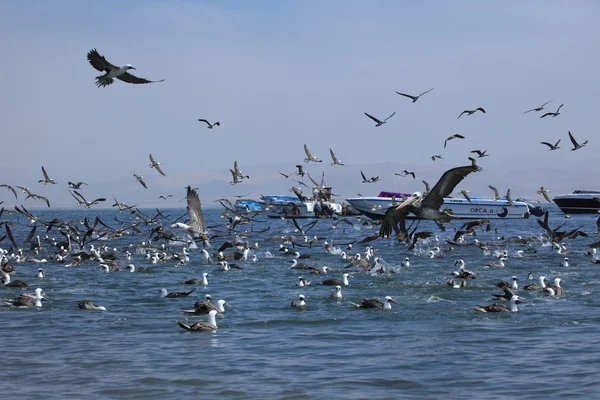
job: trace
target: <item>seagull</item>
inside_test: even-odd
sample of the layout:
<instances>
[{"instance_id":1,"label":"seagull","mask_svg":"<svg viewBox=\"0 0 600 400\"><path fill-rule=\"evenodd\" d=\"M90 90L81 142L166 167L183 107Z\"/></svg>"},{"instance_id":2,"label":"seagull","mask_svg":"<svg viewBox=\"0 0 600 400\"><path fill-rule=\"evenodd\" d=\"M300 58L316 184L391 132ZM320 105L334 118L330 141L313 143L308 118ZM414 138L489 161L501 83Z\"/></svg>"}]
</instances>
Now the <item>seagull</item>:
<instances>
[{"instance_id":1,"label":"seagull","mask_svg":"<svg viewBox=\"0 0 600 400\"><path fill-rule=\"evenodd\" d=\"M533 111L537 112L542 110L546 104L547 104L553 101L554 100L552 100L543 104L539 107L538 108L534 108L524 112L523 114Z\"/></svg>"},{"instance_id":2,"label":"seagull","mask_svg":"<svg viewBox=\"0 0 600 400\"><path fill-rule=\"evenodd\" d=\"M556 116L561 114L560 111L560 110L563 106L563 104L561 104L556 111L557 112L551 113L551 112L543 114L540 118L543 118L550 115L554 118Z\"/></svg>"},{"instance_id":3,"label":"seagull","mask_svg":"<svg viewBox=\"0 0 600 400\"><path fill-rule=\"evenodd\" d=\"M213 129L216 126L220 126L220 122L218 122L218 121L212 124L208 121L205 119L198 119L199 122L205 122L207 124L207 128L209 129Z\"/></svg>"},{"instance_id":4,"label":"seagull","mask_svg":"<svg viewBox=\"0 0 600 400\"><path fill-rule=\"evenodd\" d=\"M147 186L143 179L143 176L140 176L136 174L133 174L135 178L143 187L147 189Z\"/></svg>"},{"instance_id":5,"label":"seagull","mask_svg":"<svg viewBox=\"0 0 600 400\"><path fill-rule=\"evenodd\" d=\"M0 184L0 187L4 187L8 190L12 191L14 195L16 200L18 199L16 191L11 185L4 184Z\"/></svg>"},{"instance_id":6,"label":"seagull","mask_svg":"<svg viewBox=\"0 0 600 400\"><path fill-rule=\"evenodd\" d=\"M105 72L105 74L96 77L96 87L104 87L113 83L115 78L127 83L138 84L161 82L165 80L153 81L137 77L127 72L128 70L135 69L132 65L126 64L120 67L112 64L107 61L104 56L101 56L96 49L93 49L87 53L87 58L90 64L97 70L101 72Z\"/></svg>"},{"instance_id":7,"label":"seagull","mask_svg":"<svg viewBox=\"0 0 600 400\"><path fill-rule=\"evenodd\" d=\"M43 185L50 184L56 184L56 183L53 179L49 177L44 167L42 165L42 171L44 176L44 180L39 180L39 182L45 184Z\"/></svg>"},{"instance_id":8,"label":"seagull","mask_svg":"<svg viewBox=\"0 0 600 400\"><path fill-rule=\"evenodd\" d=\"M465 137L459 134L454 134L446 139L444 143L444 148L446 148L447 142L455 138L464 139Z\"/></svg>"},{"instance_id":9,"label":"seagull","mask_svg":"<svg viewBox=\"0 0 600 400\"><path fill-rule=\"evenodd\" d=\"M188 325L178 321L178 325L182 328L189 331L213 331L217 330L216 318L217 312L216 310L211 310L208 314L208 321L197 321L190 325Z\"/></svg>"},{"instance_id":10,"label":"seagull","mask_svg":"<svg viewBox=\"0 0 600 400\"><path fill-rule=\"evenodd\" d=\"M547 142L540 142L540 143L545 145L549 147L549 151L556 150L560 148L559 146L558 146L561 140L560 138L556 143L557 144L552 145L551 143Z\"/></svg>"},{"instance_id":11,"label":"seagull","mask_svg":"<svg viewBox=\"0 0 600 400\"><path fill-rule=\"evenodd\" d=\"M414 180L415 178L416 180L415 174L414 172L406 170L405 170L400 173L396 173L394 174L403 177L407 177L405 176L412 175Z\"/></svg>"},{"instance_id":12,"label":"seagull","mask_svg":"<svg viewBox=\"0 0 600 400\"><path fill-rule=\"evenodd\" d=\"M494 192L494 200L498 200L500 198L497 188L494 187L490 185L487 186Z\"/></svg>"},{"instance_id":13,"label":"seagull","mask_svg":"<svg viewBox=\"0 0 600 400\"><path fill-rule=\"evenodd\" d=\"M402 93L396 91L397 94L406 97L411 98L413 101L413 103L417 101L420 97L427 93L428 93L434 89L432 88L416 96L411 95Z\"/></svg>"},{"instance_id":14,"label":"seagull","mask_svg":"<svg viewBox=\"0 0 600 400\"><path fill-rule=\"evenodd\" d=\"M459 115L457 119L459 119L462 115L466 113L469 116L473 114L477 111L482 111L480 112L486 113L486 111L481 107L479 107L473 110L465 110Z\"/></svg>"},{"instance_id":15,"label":"seagull","mask_svg":"<svg viewBox=\"0 0 600 400\"><path fill-rule=\"evenodd\" d=\"M572 135L570 131L569 130L568 134L571 141L574 147L574 148L570 149L573 151L583 148L588 142L588 140L580 144L577 143L577 142Z\"/></svg>"},{"instance_id":16,"label":"seagull","mask_svg":"<svg viewBox=\"0 0 600 400\"><path fill-rule=\"evenodd\" d=\"M362 170L361 169L361 174L363 181L362 179L362 183L373 183L379 181L379 176L372 177L367 179Z\"/></svg>"},{"instance_id":17,"label":"seagull","mask_svg":"<svg viewBox=\"0 0 600 400\"><path fill-rule=\"evenodd\" d=\"M389 119L395 115L395 112L394 112L389 116L382 121L372 116L365 112L365 115L372 119L372 120L376 122L376 127L378 127L384 124Z\"/></svg>"},{"instance_id":18,"label":"seagull","mask_svg":"<svg viewBox=\"0 0 600 400\"><path fill-rule=\"evenodd\" d=\"M76 183L68 181L69 188L74 189L81 189L81 185L85 185L87 186L88 184L84 182L80 181Z\"/></svg>"},{"instance_id":19,"label":"seagull","mask_svg":"<svg viewBox=\"0 0 600 400\"><path fill-rule=\"evenodd\" d=\"M229 183L232 185L234 185L241 182L238 175L234 170L230 169L230 171L232 175L232 179L234 179Z\"/></svg>"},{"instance_id":20,"label":"seagull","mask_svg":"<svg viewBox=\"0 0 600 400\"><path fill-rule=\"evenodd\" d=\"M187 192L186 196L187 200L187 208L190 218L190 223L189 225L179 222L177 222L171 225L172 228L178 227L183 230L195 239L201 238L208 241L208 237L205 232L205 228L204 217L201 208L201 201L195 189L191 189L191 187L187 185Z\"/></svg>"},{"instance_id":21,"label":"seagull","mask_svg":"<svg viewBox=\"0 0 600 400\"><path fill-rule=\"evenodd\" d=\"M482 151L478 150L474 150L470 152L472 153L476 153L478 154L478 158L480 158L485 157L490 155L488 153L487 155L487 150Z\"/></svg>"},{"instance_id":22,"label":"seagull","mask_svg":"<svg viewBox=\"0 0 600 400\"><path fill-rule=\"evenodd\" d=\"M107 200L104 198L99 198L94 200L90 202L85 199L80 193L75 190L71 191L70 190L71 195L77 200L78 205L81 205L85 207L83 208L89 208L93 205Z\"/></svg>"},{"instance_id":23,"label":"seagull","mask_svg":"<svg viewBox=\"0 0 600 400\"><path fill-rule=\"evenodd\" d=\"M318 162L322 162L322 160L321 160L316 157L312 156L312 155L308 149L306 144L304 144L304 149L306 156L306 157L304 160L304 162L311 162L309 161ZM298 169L300 169L299 174L303 176L304 174L305 173L301 172L301 168Z\"/></svg>"},{"instance_id":24,"label":"seagull","mask_svg":"<svg viewBox=\"0 0 600 400\"><path fill-rule=\"evenodd\" d=\"M338 159L331 148L330 149L330 154L333 162L330 164L333 166L338 165L342 166L344 165L341 160Z\"/></svg>"},{"instance_id":25,"label":"seagull","mask_svg":"<svg viewBox=\"0 0 600 400\"><path fill-rule=\"evenodd\" d=\"M442 159L442 156L438 154L431 156L431 158L434 162L437 159Z\"/></svg>"},{"instance_id":26,"label":"seagull","mask_svg":"<svg viewBox=\"0 0 600 400\"><path fill-rule=\"evenodd\" d=\"M160 167L161 162L156 162L153 157L151 153L149 154L150 164L150 168L155 168L161 175L166 176Z\"/></svg>"},{"instance_id":27,"label":"seagull","mask_svg":"<svg viewBox=\"0 0 600 400\"><path fill-rule=\"evenodd\" d=\"M464 189L459 192L460 193L466 198L464 199L467 199L470 203L471 201L471 200L469 196L468 195L469 191Z\"/></svg>"},{"instance_id":28,"label":"seagull","mask_svg":"<svg viewBox=\"0 0 600 400\"><path fill-rule=\"evenodd\" d=\"M552 202L549 197L548 194L549 190L544 189L543 185L537 192L538 194L542 194L545 200L550 203Z\"/></svg>"}]
</instances>

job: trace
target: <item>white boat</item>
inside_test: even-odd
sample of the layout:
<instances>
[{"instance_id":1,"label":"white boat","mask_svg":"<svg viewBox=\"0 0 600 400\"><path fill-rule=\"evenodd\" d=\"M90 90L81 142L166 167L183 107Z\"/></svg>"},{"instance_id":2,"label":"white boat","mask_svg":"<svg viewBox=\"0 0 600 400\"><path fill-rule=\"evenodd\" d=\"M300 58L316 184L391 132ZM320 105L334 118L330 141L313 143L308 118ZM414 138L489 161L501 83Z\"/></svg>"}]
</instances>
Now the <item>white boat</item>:
<instances>
[{"instance_id":1,"label":"white boat","mask_svg":"<svg viewBox=\"0 0 600 400\"><path fill-rule=\"evenodd\" d=\"M271 218L280 218L284 217L295 218L312 218L329 217L333 215L342 215L343 211L343 207L332 198L331 188L324 186L315 186L313 189L313 198L304 201L300 200L298 196L278 195L271 195L263 196L261 201L254 201L252 204L254 213L259 206L264 215ZM250 208L249 200L245 200L244 209Z\"/></svg>"},{"instance_id":2,"label":"white boat","mask_svg":"<svg viewBox=\"0 0 600 400\"><path fill-rule=\"evenodd\" d=\"M528 218L530 214L529 204L521 201L513 201L513 206L509 205L506 198L501 198L497 200L486 198L471 197L471 201L461 198L445 198L441 209L451 209L454 216L460 219L519 219ZM373 219L382 219L388 208L394 205L399 206L411 194L407 194L388 192L382 192L376 197L363 197L347 198L346 201L353 207L361 213Z\"/></svg>"},{"instance_id":3,"label":"white boat","mask_svg":"<svg viewBox=\"0 0 600 400\"><path fill-rule=\"evenodd\" d=\"M556 203L563 213L576 214L595 214L600 212L600 191L576 190L573 193L555 196L552 200Z\"/></svg>"}]
</instances>

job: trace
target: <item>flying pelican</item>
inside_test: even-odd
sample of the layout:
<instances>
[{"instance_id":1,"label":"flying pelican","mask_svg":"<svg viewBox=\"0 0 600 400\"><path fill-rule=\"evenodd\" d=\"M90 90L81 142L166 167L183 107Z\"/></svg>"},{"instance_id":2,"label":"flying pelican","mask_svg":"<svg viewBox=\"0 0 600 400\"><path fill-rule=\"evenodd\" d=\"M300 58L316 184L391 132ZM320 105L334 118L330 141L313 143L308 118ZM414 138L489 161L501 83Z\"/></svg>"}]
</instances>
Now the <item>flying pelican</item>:
<instances>
[{"instance_id":1,"label":"flying pelican","mask_svg":"<svg viewBox=\"0 0 600 400\"><path fill-rule=\"evenodd\" d=\"M537 192L538 194L542 194L546 201L550 203L552 202L549 197L548 194L549 190L544 189L544 188L542 185L539 190Z\"/></svg>"},{"instance_id":2,"label":"flying pelican","mask_svg":"<svg viewBox=\"0 0 600 400\"><path fill-rule=\"evenodd\" d=\"M136 174L132 174L134 175L134 179L138 181L143 187L147 189L147 186L143 179L143 176L140 176Z\"/></svg>"},{"instance_id":3,"label":"flying pelican","mask_svg":"<svg viewBox=\"0 0 600 400\"><path fill-rule=\"evenodd\" d=\"M573 151L583 148L588 142L588 140L580 144L577 143L577 142L572 135L570 131L569 130L568 134L571 141L574 147L574 148L570 149Z\"/></svg>"},{"instance_id":4,"label":"flying pelican","mask_svg":"<svg viewBox=\"0 0 600 400\"><path fill-rule=\"evenodd\" d=\"M330 154L333 162L330 164L333 166L338 165L342 166L344 165L342 161L338 159L331 148L330 149Z\"/></svg>"},{"instance_id":5,"label":"flying pelican","mask_svg":"<svg viewBox=\"0 0 600 400\"><path fill-rule=\"evenodd\" d=\"M542 110L546 104L547 104L553 101L553 100L546 102L541 105L540 107L531 109L527 111L526 110L523 114L533 111L537 112Z\"/></svg>"},{"instance_id":6,"label":"flying pelican","mask_svg":"<svg viewBox=\"0 0 600 400\"><path fill-rule=\"evenodd\" d=\"M551 112L543 114L540 118L543 118L550 115L554 118L556 116L561 114L560 111L560 110L563 106L563 104L561 104L556 111L556 112L553 113Z\"/></svg>"},{"instance_id":7,"label":"flying pelican","mask_svg":"<svg viewBox=\"0 0 600 400\"><path fill-rule=\"evenodd\" d=\"M428 93L434 89L432 88L416 96L411 95L402 93L396 91L397 94L406 97L411 98L413 101L413 103L417 101L420 97L427 93Z\"/></svg>"},{"instance_id":8,"label":"flying pelican","mask_svg":"<svg viewBox=\"0 0 600 400\"><path fill-rule=\"evenodd\" d=\"M84 182L80 181L76 183L68 181L69 188L74 189L81 189L81 185L85 185L87 186L88 184Z\"/></svg>"},{"instance_id":9,"label":"flying pelican","mask_svg":"<svg viewBox=\"0 0 600 400\"><path fill-rule=\"evenodd\" d=\"M160 165L161 163L155 161L151 153L149 154L150 164L150 168L155 168L161 175L166 176L162 170L161 171Z\"/></svg>"},{"instance_id":10,"label":"flying pelican","mask_svg":"<svg viewBox=\"0 0 600 400\"><path fill-rule=\"evenodd\" d=\"M49 177L44 167L42 165L42 170L44 177L44 179L43 180L39 180L39 182L45 184L56 184L56 183L53 179Z\"/></svg>"},{"instance_id":11,"label":"flying pelican","mask_svg":"<svg viewBox=\"0 0 600 400\"><path fill-rule=\"evenodd\" d=\"M366 117L367 116L371 119L376 122L376 127L378 127L386 123L386 121L395 115L395 112L394 112L389 116L382 121L372 116L365 112Z\"/></svg>"},{"instance_id":12,"label":"flying pelican","mask_svg":"<svg viewBox=\"0 0 600 400\"><path fill-rule=\"evenodd\" d=\"M318 162L322 162L322 160L321 160L316 157L312 156L312 155L308 149L306 144L304 144L304 149L306 156L306 157L304 160L304 162L311 162L309 161ZM301 173L298 174L303 176L305 174Z\"/></svg>"},{"instance_id":13,"label":"flying pelican","mask_svg":"<svg viewBox=\"0 0 600 400\"><path fill-rule=\"evenodd\" d=\"M560 148L559 146L558 146L561 140L560 138L556 143L557 144L552 145L551 143L547 142L540 142L540 143L545 145L549 147L549 151L556 150Z\"/></svg>"},{"instance_id":14,"label":"flying pelican","mask_svg":"<svg viewBox=\"0 0 600 400\"><path fill-rule=\"evenodd\" d=\"M477 111L482 111L480 112L486 113L486 111L481 107L479 107L473 110L465 110L459 115L457 119L459 119L462 115L466 113L469 116L473 114Z\"/></svg>"},{"instance_id":15,"label":"flying pelican","mask_svg":"<svg viewBox=\"0 0 600 400\"><path fill-rule=\"evenodd\" d=\"M454 134L446 139L444 143L444 148L446 148L447 143L450 139L451 140L455 138L462 139L466 138L462 135L458 134Z\"/></svg>"},{"instance_id":16,"label":"flying pelican","mask_svg":"<svg viewBox=\"0 0 600 400\"><path fill-rule=\"evenodd\" d=\"M405 224L405 220L410 212L421 218L434 220L438 226L442 229L441 223L449 221L454 217L446 211L441 211L440 208L445 198L454 190L455 186L460 183L468 174L482 170L479 166L468 165L453 168L445 172L425 198L421 192L416 192L405 201L397 207L393 206L386 211L379 234L382 237L389 237L392 230L406 234L407 230Z\"/></svg>"},{"instance_id":17,"label":"flying pelican","mask_svg":"<svg viewBox=\"0 0 600 400\"><path fill-rule=\"evenodd\" d=\"M472 153L476 153L478 154L478 158L480 158L485 157L490 155L488 153L487 155L487 150L482 151L478 150L474 150L470 152Z\"/></svg>"},{"instance_id":18,"label":"flying pelican","mask_svg":"<svg viewBox=\"0 0 600 400\"><path fill-rule=\"evenodd\" d=\"M415 174L414 172L406 170L405 170L400 173L396 173L394 174L403 177L410 175L412 175L414 180L415 178L416 180Z\"/></svg>"},{"instance_id":19,"label":"flying pelican","mask_svg":"<svg viewBox=\"0 0 600 400\"><path fill-rule=\"evenodd\" d=\"M204 122L208 125L207 126L208 129L212 129L216 126L220 126L220 122L217 121L217 122L211 124L208 120L204 119L198 119L199 122Z\"/></svg>"},{"instance_id":20,"label":"flying pelican","mask_svg":"<svg viewBox=\"0 0 600 400\"><path fill-rule=\"evenodd\" d=\"M135 68L129 64L120 67L112 64L107 61L104 56L101 56L96 49L93 49L87 53L87 58L90 64L97 70L101 72L105 72L105 74L96 77L96 87L104 87L112 84L115 78L127 83L138 84L161 82L165 80L153 81L137 77L126 71L137 68Z\"/></svg>"}]
</instances>

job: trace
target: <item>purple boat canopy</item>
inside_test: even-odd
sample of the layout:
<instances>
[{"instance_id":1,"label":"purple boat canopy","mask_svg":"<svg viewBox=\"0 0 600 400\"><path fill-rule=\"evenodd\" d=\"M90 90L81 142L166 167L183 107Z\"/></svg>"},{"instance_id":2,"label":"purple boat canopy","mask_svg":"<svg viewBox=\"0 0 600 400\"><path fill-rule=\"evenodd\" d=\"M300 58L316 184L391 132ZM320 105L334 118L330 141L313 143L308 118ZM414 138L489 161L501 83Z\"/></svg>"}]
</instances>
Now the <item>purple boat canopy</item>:
<instances>
[{"instance_id":1,"label":"purple boat canopy","mask_svg":"<svg viewBox=\"0 0 600 400\"><path fill-rule=\"evenodd\" d=\"M394 197L399 199L402 198L407 198L411 196L413 194L407 194L392 192L387 192L383 191L379 193L378 197L390 197L388 198Z\"/></svg>"}]
</instances>

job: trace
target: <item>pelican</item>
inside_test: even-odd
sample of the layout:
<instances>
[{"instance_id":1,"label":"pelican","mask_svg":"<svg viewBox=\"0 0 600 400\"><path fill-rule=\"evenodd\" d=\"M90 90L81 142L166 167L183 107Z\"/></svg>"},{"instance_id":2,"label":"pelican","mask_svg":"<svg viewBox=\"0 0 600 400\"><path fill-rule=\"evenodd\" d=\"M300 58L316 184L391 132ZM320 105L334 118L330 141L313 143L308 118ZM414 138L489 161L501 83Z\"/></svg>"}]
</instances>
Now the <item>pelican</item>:
<instances>
[{"instance_id":1,"label":"pelican","mask_svg":"<svg viewBox=\"0 0 600 400\"><path fill-rule=\"evenodd\" d=\"M444 143L444 148L446 148L447 144L447 142L456 138L458 139L462 139L466 138L462 135L458 134L454 134L446 139Z\"/></svg>"},{"instance_id":2,"label":"pelican","mask_svg":"<svg viewBox=\"0 0 600 400\"><path fill-rule=\"evenodd\" d=\"M146 190L147 188L147 186L143 179L143 176L137 175L138 174L133 174L135 180L137 180Z\"/></svg>"},{"instance_id":3,"label":"pelican","mask_svg":"<svg viewBox=\"0 0 600 400\"><path fill-rule=\"evenodd\" d=\"M151 153L149 154L150 164L150 168L155 168L161 175L166 176L165 174L160 167L161 162L156 162L153 157Z\"/></svg>"},{"instance_id":4,"label":"pelican","mask_svg":"<svg viewBox=\"0 0 600 400\"><path fill-rule=\"evenodd\" d=\"M97 305L96 304L90 301L81 301L77 304L80 309L89 310L106 311L106 307Z\"/></svg>"},{"instance_id":5,"label":"pelican","mask_svg":"<svg viewBox=\"0 0 600 400\"><path fill-rule=\"evenodd\" d=\"M297 299L292 300L291 305L291 307L298 308L303 308L307 306L306 302L305 301L305 296L301 294L300 294Z\"/></svg>"},{"instance_id":6,"label":"pelican","mask_svg":"<svg viewBox=\"0 0 600 400\"><path fill-rule=\"evenodd\" d=\"M547 202L551 203L551 201L548 195L549 190L544 189L544 188L542 185L539 190L537 192L538 194L542 194L544 198Z\"/></svg>"},{"instance_id":7,"label":"pelican","mask_svg":"<svg viewBox=\"0 0 600 400\"><path fill-rule=\"evenodd\" d=\"M220 122L217 121L217 122L211 124L208 120L204 119L198 119L199 122L203 122L207 124L207 127L208 129L212 129L216 126L220 126Z\"/></svg>"},{"instance_id":8,"label":"pelican","mask_svg":"<svg viewBox=\"0 0 600 400\"><path fill-rule=\"evenodd\" d=\"M553 113L551 112L543 114L540 118L543 118L547 116L552 116L553 118L561 114L560 111L564 104L561 104L556 111L556 112Z\"/></svg>"},{"instance_id":9,"label":"pelican","mask_svg":"<svg viewBox=\"0 0 600 400\"><path fill-rule=\"evenodd\" d=\"M528 113L532 111L537 112L542 110L543 108L544 110L544 106L553 101L554 100L549 101L544 103L539 107L528 110L523 113L523 114Z\"/></svg>"},{"instance_id":10,"label":"pelican","mask_svg":"<svg viewBox=\"0 0 600 400\"><path fill-rule=\"evenodd\" d=\"M397 94L412 99L413 104L414 103L422 96L427 93L428 93L434 89L432 88L416 96L398 92L397 90L396 92Z\"/></svg>"},{"instance_id":11,"label":"pelican","mask_svg":"<svg viewBox=\"0 0 600 400\"><path fill-rule=\"evenodd\" d=\"M578 144L574 137L572 135L570 131L568 131L568 134L571 141L574 147L574 148L570 149L573 151L583 148L588 142L588 140L580 144Z\"/></svg>"},{"instance_id":12,"label":"pelican","mask_svg":"<svg viewBox=\"0 0 600 400\"><path fill-rule=\"evenodd\" d=\"M372 116L365 112L365 115L371 119L376 123L375 127L378 127L386 123L386 121L395 115L395 112L394 112L389 116L382 121Z\"/></svg>"},{"instance_id":13,"label":"pelican","mask_svg":"<svg viewBox=\"0 0 600 400\"><path fill-rule=\"evenodd\" d=\"M306 144L304 144L304 149L306 156L306 157L304 160L304 162L322 162L322 160L318 159L319 158L313 156L308 149ZM298 175L304 175L302 168L299 168Z\"/></svg>"},{"instance_id":14,"label":"pelican","mask_svg":"<svg viewBox=\"0 0 600 400\"><path fill-rule=\"evenodd\" d=\"M513 294L513 295L510 299L511 304L510 308L503 304L497 303L492 304L485 306L479 306L474 308L475 311L480 312L518 312L517 304L524 303L525 299Z\"/></svg>"},{"instance_id":15,"label":"pelican","mask_svg":"<svg viewBox=\"0 0 600 400\"><path fill-rule=\"evenodd\" d=\"M440 179L425 197L421 192L416 192L405 201L397 207L393 206L386 211L379 233L381 237L389 237L393 228L396 233L408 234L405 224L405 220L410 212L421 218L434 220L440 229L444 230L442 223L450 221L453 217L449 212L439 210L444 200L454 189L456 185L462 181L468 174L482 170L479 166L470 165L453 168L445 172Z\"/></svg>"},{"instance_id":16,"label":"pelican","mask_svg":"<svg viewBox=\"0 0 600 400\"><path fill-rule=\"evenodd\" d=\"M105 59L105 57L99 54L96 49L93 49L88 52L87 57L90 64L97 70L101 72L105 72L105 74L96 77L96 87L104 87L113 83L115 78L127 83L138 84L143 84L161 82L165 80L153 81L137 77L129 73L128 70L137 69L128 63L120 67L112 64Z\"/></svg>"},{"instance_id":17,"label":"pelican","mask_svg":"<svg viewBox=\"0 0 600 400\"><path fill-rule=\"evenodd\" d=\"M362 299L362 303L358 304L352 303L352 305L358 308L363 308L367 309L372 308L376 308L388 310L392 309L391 303L397 304L395 300L391 296L387 296L384 298L385 302L382 301L376 298L368 299Z\"/></svg>"},{"instance_id":18,"label":"pelican","mask_svg":"<svg viewBox=\"0 0 600 400\"><path fill-rule=\"evenodd\" d=\"M473 110L465 110L459 115L457 119L459 119L462 115L466 113L466 114L470 116L471 115L478 111L480 111L484 113L486 113L486 111L481 107L479 107Z\"/></svg>"},{"instance_id":19,"label":"pelican","mask_svg":"<svg viewBox=\"0 0 600 400\"><path fill-rule=\"evenodd\" d=\"M559 149L559 144L561 141L561 139L560 139L553 145L548 142L540 142L540 143L545 145L549 147L549 150L547 151L551 151Z\"/></svg>"},{"instance_id":20,"label":"pelican","mask_svg":"<svg viewBox=\"0 0 600 400\"><path fill-rule=\"evenodd\" d=\"M329 298L333 300L339 300L343 299L342 292L342 287L339 285L337 285L335 291L330 293L330 294Z\"/></svg>"},{"instance_id":21,"label":"pelican","mask_svg":"<svg viewBox=\"0 0 600 400\"><path fill-rule=\"evenodd\" d=\"M43 185L50 184L55 184L57 183L53 180L55 179L50 178L46 171L44 167L42 165L42 170L44 177L44 179L43 180L39 180L39 182L45 184Z\"/></svg>"},{"instance_id":22,"label":"pelican","mask_svg":"<svg viewBox=\"0 0 600 400\"><path fill-rule=\"evenodd\" d=\"M197 321L190 325L188 325L178 321L178 325L182 328L189 331L215 331L217 328L216 320L217 310L211 310L208 314L208 321Z\"/></svg>"},{"instance_id":23,"label":"pelican","mask_svg":"<svg viewBox=\"0 0 600 400\"><path fill-rule=\"evenodd\" d=\"M344 165L342 161L338 159L332 149L330 147L330 154L333 162L330 164L333 166L338 165L342 166Z\"/></svg>"}]
</instances>

